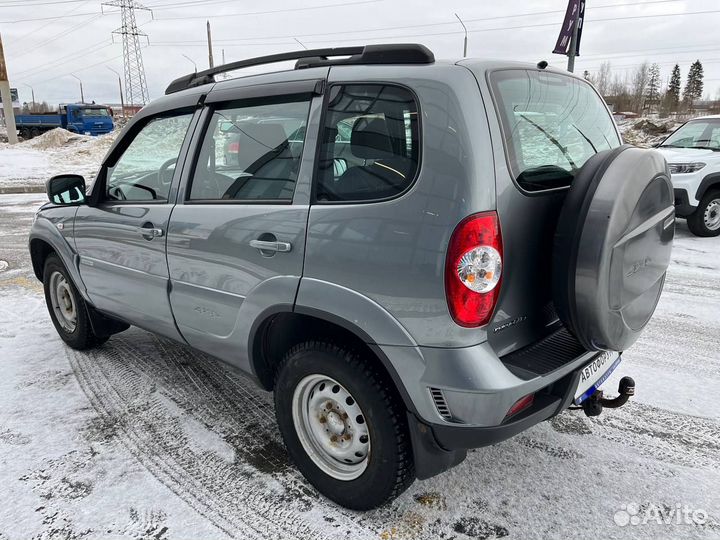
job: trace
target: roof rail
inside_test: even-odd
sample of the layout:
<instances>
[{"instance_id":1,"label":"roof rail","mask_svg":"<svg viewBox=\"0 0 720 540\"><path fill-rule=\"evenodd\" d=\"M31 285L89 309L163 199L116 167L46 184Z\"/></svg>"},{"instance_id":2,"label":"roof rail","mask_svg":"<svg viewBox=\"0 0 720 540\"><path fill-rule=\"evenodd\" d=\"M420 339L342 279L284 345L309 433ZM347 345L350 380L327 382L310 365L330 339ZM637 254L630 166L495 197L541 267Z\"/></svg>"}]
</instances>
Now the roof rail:
<instances>
[{"instance_id":1,"label":"roof rail","mask_svg":"<svg viewBox=\"0 0 720 540\"><path fill-rule=\"evenodd\" d=\"M426 46L418 44L388 44L384 45L373 45L305 50L270 55L243 60L222 65L180 77L171 82L164 94L171 94L189 88L214 82L215 75L243 68L293 60L298 60L294 69L299 69L318 66L336 65L387 64L429 64L434 62L434 55ZM349 57L345 58L330 59L331 57Z\"/></svg>"}]
</instances>

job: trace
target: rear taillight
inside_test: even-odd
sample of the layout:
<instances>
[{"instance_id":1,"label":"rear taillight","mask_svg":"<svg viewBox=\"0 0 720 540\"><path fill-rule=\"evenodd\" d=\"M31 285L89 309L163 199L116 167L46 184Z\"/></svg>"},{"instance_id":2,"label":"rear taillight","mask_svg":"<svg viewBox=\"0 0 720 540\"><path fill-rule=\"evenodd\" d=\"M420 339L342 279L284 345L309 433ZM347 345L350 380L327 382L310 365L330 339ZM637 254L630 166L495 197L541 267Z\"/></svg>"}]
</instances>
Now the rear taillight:
<instances>
[{"instance_id":1,"label":"rear taillight","mask_svg":"<svg viewBox=\"0 0 720 540\"><path fill-rule=\"evenodd\" d=\"M228 144L227 148L227 152L230 153L239 153L239 146L240 148L239 142L232 142Z\"/></svg>"},{"instance_id":2,"label":"rear taillight","mask_svg":"<svg viewBox=\"0 0 720 540\"><path fill-rule=\"evenodd\" d=\"M456 228L451 237L447 253L445 273L445 285L447 301L451 316L457 324L466 327L476 327L485 325L490 321L499 295L502 269L502 242L498 217L494 211L472 215L463 220Z\"/></svg>"}]
</instances>

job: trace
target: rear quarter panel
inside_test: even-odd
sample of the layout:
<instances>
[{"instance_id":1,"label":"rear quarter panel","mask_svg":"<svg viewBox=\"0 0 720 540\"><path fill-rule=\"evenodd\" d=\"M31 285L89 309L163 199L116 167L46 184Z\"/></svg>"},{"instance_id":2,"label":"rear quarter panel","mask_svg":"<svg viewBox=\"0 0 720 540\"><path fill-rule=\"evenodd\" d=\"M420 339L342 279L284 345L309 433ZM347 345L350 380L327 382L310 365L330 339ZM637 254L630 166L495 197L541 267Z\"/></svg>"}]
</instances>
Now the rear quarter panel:
<instances>
[{"instance_id":1,"label":"rear quarter panel","mask_svg":"<svg viewBox=\"0 0 720 540\"><path fill-rule=\"evenodd\" d=\"M322 302L324 310L351 321L358 319L357 302L347 302L348 295L328 293L319 300L317 286L324 282L349 290L386 311L401 329L395 332L381 332L378 343L389 345L408 345L407 335L413 343L434 346L462 346L482 342L485 338L484 330L463 328L453 322L447 308L444 287L444 269L447 243L457 223L471 213L494 209L495 187L492 147L483 101L474 78L467 69L451 64L439 62L432 66L347 66L330 68L330 83L394 82L411 89L417 97L420 116L421 144L421 163L417 179L409 191L397 198L388 201L353 204L315 204L311 207L307 235L305 266L297 300L298 306Z\"/></svg>"}]
</instances>

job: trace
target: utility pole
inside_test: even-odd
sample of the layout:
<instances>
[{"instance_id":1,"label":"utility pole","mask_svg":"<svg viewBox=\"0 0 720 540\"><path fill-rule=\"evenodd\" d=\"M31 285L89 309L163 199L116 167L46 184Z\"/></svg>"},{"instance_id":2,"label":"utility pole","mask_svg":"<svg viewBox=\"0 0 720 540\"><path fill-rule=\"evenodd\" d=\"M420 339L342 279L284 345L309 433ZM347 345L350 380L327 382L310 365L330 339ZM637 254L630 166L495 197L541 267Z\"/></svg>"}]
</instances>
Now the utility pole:
<instances>
[{"instance_id":1,"label":"utility pole","mask_svg":"<svg viewBox=\"0 0 720 540\"><path fill-rule=\"evenodd\" d=\"M572 34L568 55L568 65L567 70L570 72L574 72L575 63L575 59L577 51L577 44L579 28L580 6L580 2L578 2L577 8L574 17L573 29Z\"/></svg>"},{"instance_id":2,"label":"utility pole","mask_svg":"<svg viewBox=\"0 0 720 540\"><path fill-rule=\"evenodd\" d=\"M16 144L18 141L11 94L3 48L1 34L0 36L0 97L2 101L6 128L8 139L9 144Z\"/></svg>"},{"instance_id":3,"label":"utility pole","mask_svg":"<svg viewBox=\"0 0 720 540\"><path fill-rule=\"evenodd\" d=\"M109 70L113 72L118 76L118 80L120 96L121 107L122 113L122 117L125 118L125 106L124 102L122 85L120 73L108 66L106 66Z\"/></svg>"},{"instance_id":4,"label":"utility pole","mask_svg":"<svg viewBox=\"0 0 720 540\"><path fill-rule=\"evenodd\" d=\"M31 104L32 102L32 107L31 111L32 113L35 107L35 101L34 90L32 86L26 83L22 83L26 86L31 89L31 93L32 99Z\"/></svg>"},{"instance_id":5,"label":"utility pole","mask_svg":"<svg viewBox=\"0 0 720 540\"><path fill-rule=\"evenodd\" d=\"M463 54L463 58L467 57L468 34L467 28L456 12L455 14L454 14L462 26L464 31L464 35Z\"/></svg>"},{"instance_id":6,"label":"utility pole","mask_svg":"<svg viewBox=\"0 0 720 540\"><path fill-rule=\"evenodd\" d=\"M86 101L84 100L83 85L81 79L75 75L71 73L70 74L70 75L78 80L80 85L81 103L83 103Z\"/></svg>"},{"instance_id":7,"label":"utility pole","mask_svg":"<svg viewBox=\"0 0 720 540\"><path fill-rule=\"evenodd\" d=\"M209 63L209 67L212 69L214 66L212 47L211 28L209 20L207 20L207 37L208 47Z\"/></svg>"}]
</instances>

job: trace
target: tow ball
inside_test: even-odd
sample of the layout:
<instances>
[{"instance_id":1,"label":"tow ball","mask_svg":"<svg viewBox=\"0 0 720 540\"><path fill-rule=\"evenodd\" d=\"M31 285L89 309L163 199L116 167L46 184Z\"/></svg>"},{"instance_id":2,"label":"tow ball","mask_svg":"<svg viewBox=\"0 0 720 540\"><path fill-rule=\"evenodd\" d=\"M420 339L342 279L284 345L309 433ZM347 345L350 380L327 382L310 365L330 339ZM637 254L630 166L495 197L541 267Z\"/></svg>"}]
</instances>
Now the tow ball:
<instances>
[{"instance_id":1,"label":"tow ball","mask_svg":"<svg viewBox=\"0 0 720 540\"><path fill-rule=\"evenodd\" d=\"M635 382L630 376L624 376L619 383L618 391L619 395L612 399L604 398L602 390L598 390L582 403L582 408L586 416L597 416L601 414L604 407L613 408L618 408L626 404L630 397L635 394Z\"/></svg>"}]
</instances>

